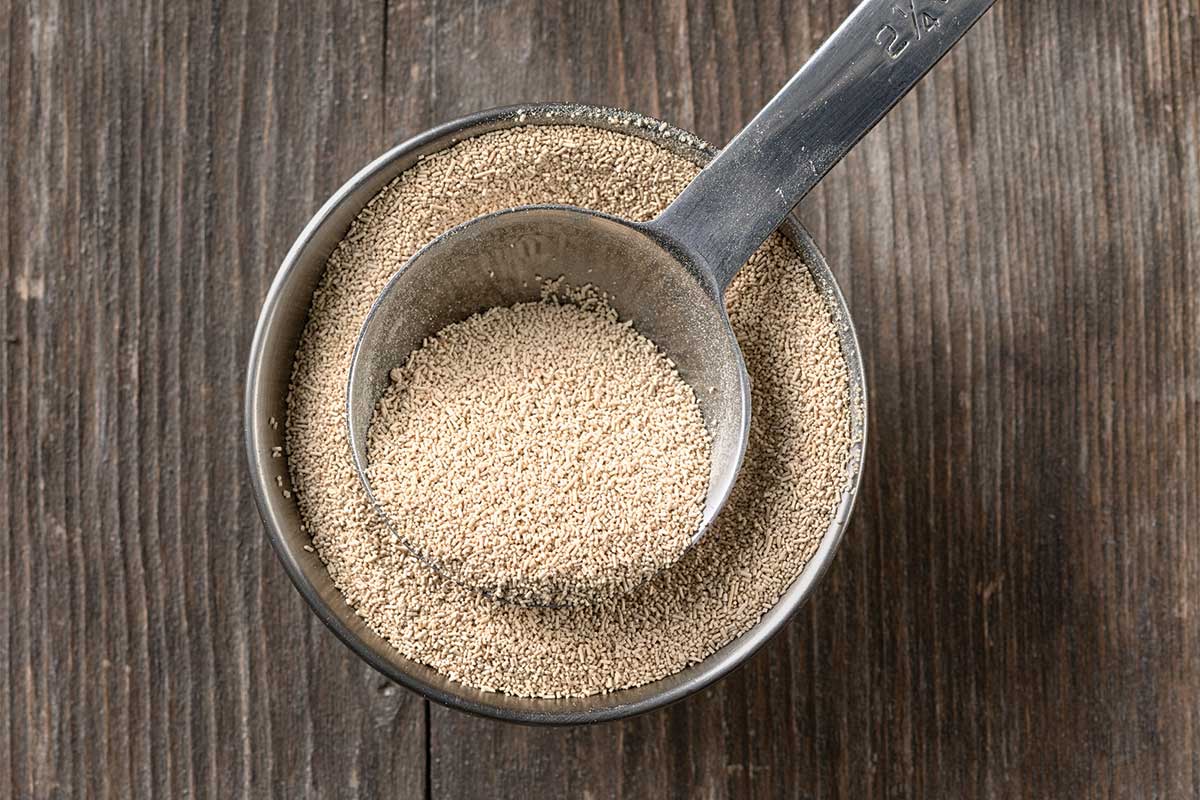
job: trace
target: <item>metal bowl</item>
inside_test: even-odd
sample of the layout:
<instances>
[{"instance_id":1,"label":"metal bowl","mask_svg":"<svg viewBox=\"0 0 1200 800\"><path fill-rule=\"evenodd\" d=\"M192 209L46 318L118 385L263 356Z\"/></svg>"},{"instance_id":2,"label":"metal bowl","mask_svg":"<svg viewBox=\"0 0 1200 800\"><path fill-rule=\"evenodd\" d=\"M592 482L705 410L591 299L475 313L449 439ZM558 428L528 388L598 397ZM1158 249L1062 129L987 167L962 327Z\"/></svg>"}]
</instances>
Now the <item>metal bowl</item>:
<instances>
[{"instance_id":1,"label":"metal bowl","mask_svg":"<svg viewBox=\"0 0 1200 800\"><path fill-rule=\"evenodd\" d=\"M272 448L283 446L289 381L298 343L327 260L360 210L388 183L423 157L485 132L524 125L580 125L614 130L652 141L701 166L714 155L715 149L687 132L626 111L589 106L546 104L509 107L481 112L435 128L404 142L369 164L332 195L305 227L282 263L265 300L250 351L245 398L245 438L252 488L270 540L291 580L324 623L365 661L389 678L441 704L484 716L521 723L569 725L624 718L669 704L707 686L738 667L781 628L811 594L828 567L846 529L861 477L862 454L866 439L866 391L857 338L842 295L822 255L803 226L792 216L782 229L802 256L838 324L842 351L848 365L853 447L847 455L847 487L817 552L777 603L749 630L702 661L675 674L643 686L585 698L533 699L480 691L448 679L431 668L403 656L367 626L334 585L320 557L304 549L309 543L295 499L282 496L274 477L288 469L287 457L274 458Z\"/></svg>"}]
</instances>

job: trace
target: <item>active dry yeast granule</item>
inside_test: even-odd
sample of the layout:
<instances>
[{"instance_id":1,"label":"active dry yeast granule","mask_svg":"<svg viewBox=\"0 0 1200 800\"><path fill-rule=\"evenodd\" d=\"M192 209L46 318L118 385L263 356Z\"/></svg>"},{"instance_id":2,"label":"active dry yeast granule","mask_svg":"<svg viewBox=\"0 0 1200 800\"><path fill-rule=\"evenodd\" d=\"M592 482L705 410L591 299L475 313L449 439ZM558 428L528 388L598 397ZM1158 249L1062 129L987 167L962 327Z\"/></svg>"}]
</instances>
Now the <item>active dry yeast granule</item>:
<instances>
[{"instance_id":1,"label":"active dry yeast granule","mask_svg":"<svg viewBox=\"0 0 1200 800\"><path fill-rule=\"evenodd\" d=\"M626 596L584 608L539 609L491 600L436 575L407 554L370 507L352 465L344 420L345 383L355 336L374 299L398 265L440 232L478 215L522 204L568 203L643 221L652 217L684 188L699 168L651 142L619 133L565 125L520 127L484 134L422 160L387 187L365 207L329 260L297 352L286 430L289 463L304 523L334 582L366 622L401 653L467 685L528 696L580 696L648 683L701 660L752 626L778 599L805 566L831 522L845 486L851 442L848 372L831 309L793 248L779 234L771 237L736 277L727 294L727 306L752 379L753 418L749 448L734 492L712 529L672 567Z\"/></svg>"},{"instance_id":2,"label":"active dry yeast granule","mask_svg":"<svg viewBox=\"0 0 1200 800\"><path fill-rule=\"evenodd\" d=\"M392 381L377 405L368 433L369 478L375 495L398 536L447 575L499 598L536 605L583 605L622 594L676 562L700 527L710 469L711 440L694 393L664 354L598 296L585 309L546 287L544 300L493 309L442 329L392 372Z\"/></svg>"}]
</instances>

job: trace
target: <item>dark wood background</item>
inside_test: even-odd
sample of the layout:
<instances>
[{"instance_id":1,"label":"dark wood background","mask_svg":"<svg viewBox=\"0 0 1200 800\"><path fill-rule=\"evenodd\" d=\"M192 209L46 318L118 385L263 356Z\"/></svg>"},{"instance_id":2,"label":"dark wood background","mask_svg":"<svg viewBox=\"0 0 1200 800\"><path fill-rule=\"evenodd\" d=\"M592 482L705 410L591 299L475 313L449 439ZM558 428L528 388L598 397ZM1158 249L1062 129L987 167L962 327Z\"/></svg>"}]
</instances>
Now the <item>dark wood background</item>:
<instances>
[{"instance_id":1,"label":"dark wood background","mask_svg":"<svg viewBox=\"0 0 1200 800\"><path fill-rule=\"evenodd\" d=\"M474 719L425 702L374 674L322 627L289 584L265 539L246 481L240 430L244 363L259 305L286 248L324 198L368 159L426 126L499 103L560 98L633 107L724 142L849 11L851 0L664 2L380 0L357 5L281 2L0 2L0 581L0 796L561 797L1200 797L1200 7L1195 0L1112 2L1006 0L802 205L802 216L826 251L856 315L873 393L871 450L855 524L818 598L741 671L700 696L643 718L586 729L538 731Z\"/></svg>"}]
</instances>

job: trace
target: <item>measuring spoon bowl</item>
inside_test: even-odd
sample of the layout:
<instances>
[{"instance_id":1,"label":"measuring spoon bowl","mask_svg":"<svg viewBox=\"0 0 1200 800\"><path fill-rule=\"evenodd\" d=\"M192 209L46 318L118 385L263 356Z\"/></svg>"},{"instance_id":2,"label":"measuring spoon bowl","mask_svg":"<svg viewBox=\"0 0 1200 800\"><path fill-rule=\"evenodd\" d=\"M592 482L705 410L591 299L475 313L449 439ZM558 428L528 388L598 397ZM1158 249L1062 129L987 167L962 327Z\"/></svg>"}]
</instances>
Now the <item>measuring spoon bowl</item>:
<instances>
[{"instance_id":1,"label":"measuring spoon bowl","mask_svg":"<svg viewBox=\"0 0 1200 800\"><path fill-rule=\"evenodd\" d=\"M489 214L448 231L416 253L390 280L367 315L353 354L347 391L347 411L352 457L361 479L369 477L368 431L374 411L389 383L391 370L404 362L432 333L481 311L541 299L548 280L562 280L566 286L597 289L618 313L670 357L682 379L693 388L711 438L710 471L701 524L692 537L693 544L703 535L728 498L747 447L751 409L749 378L716 281L708 271L683 260L647 226L592 211L568 206L527 206ZM587 604L646 581L655 573L620 562L584 591L573 590L547 578L528 578L515 585L499 575L484 583L454 556L437 558L406 541L405 546L444 575L497 598L544 606ZM367 478L362 481L367 494L384 520L392 519Z\"/></svg>"}]
</instances>

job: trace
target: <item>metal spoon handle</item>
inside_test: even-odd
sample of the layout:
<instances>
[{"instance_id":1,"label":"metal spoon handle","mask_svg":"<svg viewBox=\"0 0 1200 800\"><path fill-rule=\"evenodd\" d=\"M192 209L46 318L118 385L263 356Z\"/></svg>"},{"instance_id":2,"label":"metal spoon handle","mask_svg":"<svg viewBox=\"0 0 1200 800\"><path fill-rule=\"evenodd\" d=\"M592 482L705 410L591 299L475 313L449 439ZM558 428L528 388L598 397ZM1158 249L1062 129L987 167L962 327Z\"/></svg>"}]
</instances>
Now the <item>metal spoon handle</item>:
<instances>
[{"instance_id":1,"label":"metal spoon handle","mask_svg":"<svg viewBox=\"0 0 1200 800\"><path fill-rule=\"evenodd\" d=\"M788 213L835 164L927 73L993 4L994 0L865 0L763 109L648 227L680 246L712 270L722 290L749 257L782 222Z\"/></svg>"}]
</instances>

